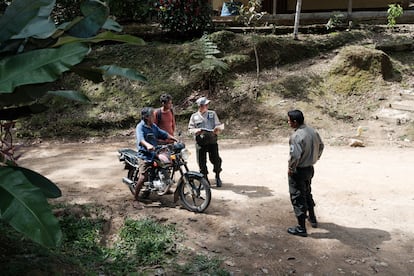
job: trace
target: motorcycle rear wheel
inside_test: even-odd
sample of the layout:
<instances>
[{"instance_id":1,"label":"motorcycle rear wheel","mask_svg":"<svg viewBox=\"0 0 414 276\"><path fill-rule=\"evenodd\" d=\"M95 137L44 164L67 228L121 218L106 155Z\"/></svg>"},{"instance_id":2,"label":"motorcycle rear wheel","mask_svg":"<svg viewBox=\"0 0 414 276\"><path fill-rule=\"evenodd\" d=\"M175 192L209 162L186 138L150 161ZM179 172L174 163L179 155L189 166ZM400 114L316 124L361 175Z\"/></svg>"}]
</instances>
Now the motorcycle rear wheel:
<instances>
[{"instance_id":1,"label":"motorcycle rear wheel","mask_svg":"<svg viewBox=\"0 0 414 276\"><path fill-rule=\"evenodd\" d=\"M178 186L180 199L186 209L194 212L201 213L207 209L211 201L211 191L210 186L207 180L203 177L195 175L184 176L185 179L181 179L185 182Z\"/></svg>"}]
</instances>

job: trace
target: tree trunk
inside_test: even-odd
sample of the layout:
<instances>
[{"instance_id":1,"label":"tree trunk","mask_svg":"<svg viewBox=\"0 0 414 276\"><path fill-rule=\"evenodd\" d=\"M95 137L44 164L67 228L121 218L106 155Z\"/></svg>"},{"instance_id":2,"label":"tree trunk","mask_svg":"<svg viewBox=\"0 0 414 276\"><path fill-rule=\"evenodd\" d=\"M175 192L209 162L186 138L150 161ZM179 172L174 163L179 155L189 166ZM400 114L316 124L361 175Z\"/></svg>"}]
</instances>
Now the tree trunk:
<instances>
[{"instance_id":1,"label":"tree trunk","mask_svg":"<svg viewBox=\"0 0 414 276\"><path fill-rule=\"evenodd\" d=\"M259 77L260 71L259 60L256 44L254 41L253 47L255 55L256 63L256 79L258 85L259 82Z\"/></svg>"},{"instance_id":2,"label":"tree trunk","mask_svg":"<svg viewBox=\"0 0 414 276\"><path fill-rule=\"evenodd\" d=\"M348 19L351 19L352 13L352 0L348 0Z\"/></svg>"},{"instance_id":3,"label":"tree trunk","mask_svg":"<svg viewBox=\"0 0 414 276\"><path fill-rule=\"evenodd\" d=\"M301 10L302 0L297 0L296 9L295 19L294 26L294 30L293 35L295 40L299 39L298 38L298 31L300 16Z\"/></svg>"}]
</instances>

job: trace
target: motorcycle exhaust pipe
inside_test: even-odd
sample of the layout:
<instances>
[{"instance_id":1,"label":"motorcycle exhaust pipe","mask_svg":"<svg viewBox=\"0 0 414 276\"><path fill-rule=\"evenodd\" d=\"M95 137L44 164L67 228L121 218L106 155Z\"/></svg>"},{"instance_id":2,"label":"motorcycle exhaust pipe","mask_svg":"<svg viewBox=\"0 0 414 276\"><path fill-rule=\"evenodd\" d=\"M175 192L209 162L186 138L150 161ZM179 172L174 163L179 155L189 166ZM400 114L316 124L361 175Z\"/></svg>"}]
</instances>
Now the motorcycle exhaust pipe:
<instances>
[{"instance_id":1,"label":"motorcycle exhaust pipe","mask_svg":"<svg viewBox=\"0 0 414 276\"><path fill-rule=\"evenodd\" d=\"M133 181L126 177L123 177L122 182L128 185L132 185L133 183Z\"/></svg>"}]
</instances>

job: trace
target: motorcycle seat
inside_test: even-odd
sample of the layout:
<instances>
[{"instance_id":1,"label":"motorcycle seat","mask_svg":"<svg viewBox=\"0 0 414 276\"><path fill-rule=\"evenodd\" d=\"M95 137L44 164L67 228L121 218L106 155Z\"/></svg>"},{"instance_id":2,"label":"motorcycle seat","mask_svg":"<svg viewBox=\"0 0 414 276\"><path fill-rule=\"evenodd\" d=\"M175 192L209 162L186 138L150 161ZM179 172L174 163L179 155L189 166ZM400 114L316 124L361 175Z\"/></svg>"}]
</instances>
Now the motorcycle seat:
<instances>
[{"instance_id":1,"label":"motorcycle seat","mask_svg":"<svg viewBox=\"0 0 414 276\"><path fill-rule=\"evenodd\" d=\"M123 148L125 149L119 149L118 151L120 154L120 158L119 156L120 161L126 161L132 165L137 165L138 163L137 151L127 148Z\"/></svg>"}]
</instances>

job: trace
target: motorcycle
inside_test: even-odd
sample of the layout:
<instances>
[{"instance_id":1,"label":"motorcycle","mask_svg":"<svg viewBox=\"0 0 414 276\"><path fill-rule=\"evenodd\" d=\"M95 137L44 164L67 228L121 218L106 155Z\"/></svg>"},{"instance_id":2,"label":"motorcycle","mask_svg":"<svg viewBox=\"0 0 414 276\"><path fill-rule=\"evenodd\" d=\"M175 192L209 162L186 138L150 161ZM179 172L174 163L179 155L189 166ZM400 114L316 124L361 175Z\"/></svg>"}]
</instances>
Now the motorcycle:
<instances>
[{"instance_id":1,"label":"motorcycle","mask_svg":"<svg viewBox=\"0 0 414 276\"><path fill-rule=\"evenodd\" d=\"M152 166L148 175L148 181L145 182L141 190L143 198L148 198L151 193L155 193L162 197L175 187L174 196L174 203L180 199L185 208L194 212L200 213L206 210L210 203L211 199L211 191L209 183L201 173L188 170L187 161L189 156L189 152L184 143L180 142L176 143L156 146ZM119 155L119 161L125 163L125 169L128 171L127 176L122 179L123 183L127 184L132 194L135 194L135 188L138 178L138 162L137 151L128 148L118 149ZM177 181L175 180L176 172L180 172Z\"/></svg>"}]
</instances>

